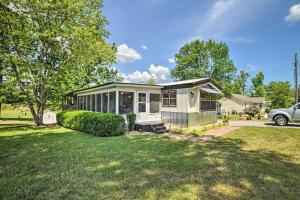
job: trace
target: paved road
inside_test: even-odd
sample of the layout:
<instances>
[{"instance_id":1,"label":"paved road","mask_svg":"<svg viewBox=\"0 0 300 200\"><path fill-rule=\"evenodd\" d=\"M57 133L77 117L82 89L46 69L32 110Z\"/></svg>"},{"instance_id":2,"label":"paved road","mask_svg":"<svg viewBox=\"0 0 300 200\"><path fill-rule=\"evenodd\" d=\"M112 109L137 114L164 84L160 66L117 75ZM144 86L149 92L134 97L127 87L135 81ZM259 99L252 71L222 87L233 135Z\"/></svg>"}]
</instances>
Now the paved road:
<instances>
[{"instance_id":1,"label":"paved road","mask_svg":"<svg viewBox=\"0 0 300 200\"><path fill-rule=\"evenodd\" d=\"M230 121L229 125L233 127L242 127L247 126L264 127L277 127L274 122L268 121L253 121L255 120L244 121L240 120L242 121ZM285 126L283 127L285 128L300 128L300 123L292 123Z\"/></svg>"}]
</instances>

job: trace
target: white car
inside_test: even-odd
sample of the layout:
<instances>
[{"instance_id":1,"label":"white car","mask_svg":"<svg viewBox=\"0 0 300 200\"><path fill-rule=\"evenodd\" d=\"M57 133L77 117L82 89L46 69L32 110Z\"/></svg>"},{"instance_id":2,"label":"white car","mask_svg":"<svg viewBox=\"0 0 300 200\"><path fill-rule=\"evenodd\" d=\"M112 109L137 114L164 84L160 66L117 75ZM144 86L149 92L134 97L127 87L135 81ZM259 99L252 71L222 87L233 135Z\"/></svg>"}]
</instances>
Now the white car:
<instances>
[{"instance_id":1,"label":"white car","mask_svg":"<svg viewBox=\"0 0 300 200\"><path fill-rule=\"evenodd\" d=\"M268 118L273 121L274 121L276 125L283 126L287 125L290 122L300 122L300 103L297 104L289 108L275 109L270 111L268 115Z\"/></svg>"}]
</instances>

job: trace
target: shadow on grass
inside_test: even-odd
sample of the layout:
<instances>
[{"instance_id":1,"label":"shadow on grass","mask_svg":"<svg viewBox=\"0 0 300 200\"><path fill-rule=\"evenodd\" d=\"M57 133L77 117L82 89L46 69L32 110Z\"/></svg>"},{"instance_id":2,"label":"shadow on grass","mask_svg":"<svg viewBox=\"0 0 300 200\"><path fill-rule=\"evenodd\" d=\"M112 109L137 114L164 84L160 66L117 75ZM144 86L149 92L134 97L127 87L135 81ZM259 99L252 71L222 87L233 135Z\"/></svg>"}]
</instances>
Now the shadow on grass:
<instances>
[{"instance_id":1,"label":"shadow on grass","mask_svg":"<svg viewBox=\"0 0 300 200\"><path fill-rule=\"evenodd\" d=\"M108 199L194 199L297 199L300 194L300 167L287 155L261 148L256 150L244 150L245 141L240 138L220 138L199 144L185 141L173 141L163 137L149 136L125 136L106 138L95 137L77 132L55 127L43 128L22 127L22 131L27 131L26 134L16 134L5 136L0 136L0 169L3 174L0 178L0 198L86 198L93 199L97 198ZM12 129L3 130L10 132Z\"/></svg>"}]
</instances>

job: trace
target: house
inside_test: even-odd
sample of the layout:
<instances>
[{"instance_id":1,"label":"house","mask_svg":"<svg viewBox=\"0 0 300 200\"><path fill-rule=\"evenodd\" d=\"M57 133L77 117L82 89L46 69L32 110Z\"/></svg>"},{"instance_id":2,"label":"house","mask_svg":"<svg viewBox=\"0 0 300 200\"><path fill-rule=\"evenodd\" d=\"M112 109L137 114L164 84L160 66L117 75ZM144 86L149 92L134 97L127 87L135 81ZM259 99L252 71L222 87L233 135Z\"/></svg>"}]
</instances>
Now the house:
<instances>
[{"instance_id":1,"label":"house","mask_svg":"<svg viewBox=\"0 0 300 200\"><path fill-rule=\"evenodd\" d=\"M256 111L261 113L265 111L266 106L266 102L264 97L251 97L244 95L234 94L229 98L223 98L218 102L220 103L219 110L220 108L219 112L223 114L226 114L231 113L229 114L236 113L244 113L248 111Z\"/></svg>"},{"instance_id":2,"label":"house","mask_svg":"<svg viewBox=\"0 0 300 200\"><path fill-rule=\"evenodd\" d=\"M208 78L197 79L175 82L164 84L143 84L135 83L111 82L96 86L75 91L69 94L66 101L69 108L79 109L107 113L115 113L124 115L130 112L136 113L136 125L151 126L164 123L167 126L182 127L188 128L216 122L217 118L217 103L218 95L222 93L220 87Z\"/></svg>"}]
</instances>

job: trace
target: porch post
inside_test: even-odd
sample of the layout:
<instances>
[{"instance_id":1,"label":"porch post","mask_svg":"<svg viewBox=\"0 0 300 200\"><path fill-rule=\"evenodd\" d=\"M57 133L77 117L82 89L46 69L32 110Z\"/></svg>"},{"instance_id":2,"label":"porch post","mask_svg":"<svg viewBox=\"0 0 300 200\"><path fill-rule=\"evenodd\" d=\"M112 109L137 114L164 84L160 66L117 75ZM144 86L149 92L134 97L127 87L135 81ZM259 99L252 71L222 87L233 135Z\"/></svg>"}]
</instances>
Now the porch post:
<instances>
[{"instance_id":1,"label":"porch post","mask_svg":"<svg viewBox=\"0 0 300 200\"><path fill-rule=\"evenodd\" d=\"M137 104L138 100L138 92L136 91L134 91L133 104L133 109L134 113L136 113L137 115L138 111L138 102Z\"/></svg>"},{"instance_id":2,"label":"porch post","mask_svg":"<svg viewBox=\"0 0 300 200\"><path fill-rule=\"evenodd\" d=\"M119 92L117 88L116 93L116 106L115 104L116 108L116 114L119 114Z\"/></svg>"}]
</instances>

